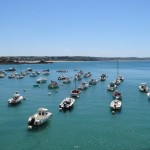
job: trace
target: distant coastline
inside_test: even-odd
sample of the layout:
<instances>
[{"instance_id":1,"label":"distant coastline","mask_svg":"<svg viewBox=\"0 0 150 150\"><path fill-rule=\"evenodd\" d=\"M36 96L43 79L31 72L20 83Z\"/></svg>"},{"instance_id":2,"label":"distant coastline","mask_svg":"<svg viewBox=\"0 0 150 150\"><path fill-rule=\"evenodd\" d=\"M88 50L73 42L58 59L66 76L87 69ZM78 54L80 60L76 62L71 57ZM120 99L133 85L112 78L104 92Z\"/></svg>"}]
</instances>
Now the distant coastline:
<instances>
[{"instance_id":1,"label":"distant coastline","mask_svg":"<svg viewBox=\"0 0 150 150\"><path fill-rule=\"evenodd\" d=\"M1 56L0 59L0 64L41 64L57 62L69 62L86 61L107 61L122 60L126 61L129 60L133 60L131 61L138 60L150 60L150 57L138 58L140 57L98 57L82 56L6 56L8 57L4 56Z\"/></svg>"}]
</instances>

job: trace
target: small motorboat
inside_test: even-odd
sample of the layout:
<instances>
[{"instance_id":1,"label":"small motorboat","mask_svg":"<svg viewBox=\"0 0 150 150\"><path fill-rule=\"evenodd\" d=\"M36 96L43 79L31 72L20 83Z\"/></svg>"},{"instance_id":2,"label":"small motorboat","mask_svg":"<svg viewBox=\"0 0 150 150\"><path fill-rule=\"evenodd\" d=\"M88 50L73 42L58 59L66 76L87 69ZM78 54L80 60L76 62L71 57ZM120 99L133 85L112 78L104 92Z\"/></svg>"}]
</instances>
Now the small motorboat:
<instances>
[{"instance_id":1,"label":"small motorboat","mask_svg":"<svg viewBox=\"0 0 150 150\"><path fill-rule=\"evenodd\" d=\"M92 76L91 72L86 72L83 76L84 78L88 78Z\"/></svg>"},{"instance_id":2,"label":"small motorboat","mask_svg":"<svg viewBox=\"0 0 150 150\"><path fill-rule=\"evenodd\" d=\"M44 70L43 75L49 75L51 73L49 71L45 71Z\"/></svg>"},{"instance_id":3,"label":"small motorboat","mask_svg":"<svg viewBox=\"0 0 150 150\"><path fill-rule=\"evenodd\" d=\"M47 111L49 110L45 108L39 108L37 113L36 113L33 115L29 117L27 122L28 124L28 128L31 129L34 127L32 126L39 126L46 122L47 120L48 122L48 120L52 115L52 113Z\"/></svg>"},{"instance_id":4,"label":"small motorboat","mask_svg":"<svg viewBox=\"0 0 150 150\"><path fill-rule=\"evenodd\" d=\"M142 92L146 92L147 93L149 89L147 85L147 83L141 83L139 86L139 90Z\"/></svg>"},{"instance_id":5,"label":"small motorboat","mask_svg":"<svg viewBox=\"0 0 150 150\"><path fill-rule=\"evenodd\" d=\"M82 78L83 78L81 73L76 73L74 79L80 81L78 80L82 80Z\"/></svg>"},{"instance_id":6,"label":"small motorboat","mask_svg":"<svg viewBox=\"0 0 150 150\"><path fill-rule=\"evenodd\" d=\"M65 84L71 83L71 82L70 78L65 78L65 79L61 81Z\"/></svg>"},{"instance_id":7,"label":"small motorboat","mask_svg":"<svg viewBox=\"0 0 150 150\"><path fill-rule=\"evenodd\" d=\"M41 77L37 79L36 82L37 83L41 83L39 84L46 83L47 82L47 78Z\"/></svg>"},{"instance_id":8,"label":"small motorboat","mask_svg":"<svg viewBox=\"0 0 150 150\"><path fill-rule=\"evenodd\" d=\"M120 92L117 90L115 90L112 95L113 97L113 98L122 100L120 99L122 99L122 95L121 92Z\"/></svg>"},{"instance_id":9,"label":"small motorboat","mask_svg":"<svg viewBox=\"0 0 150 150\"><path fill-rule=\"evenodd\" d=\"M124 81L124 77L120 75L116 78L119 79L117 80Z\"/></svg>"},{"instance_id":10,"label":"small motorboat","mask_svg":"<svg viewBox=\"0 0 150 150\"><path fill-rule=\"evenodd\" d=\"M25 71L29 72L27 71L32 72L32 68L27 68L28 69Z\"/></svg>"},{"instance_id":11,"label":"small motorboat","mask_svg":"<svg viewBox=\"0 0 150 150\"><path fill-rule=\"evenodd\" d=\"M0 73L0 78L4 78L5 77L4 73Z\"/></svg>"},{"instance_id":12,"label":"small motorboat","mask_svg":"<svg viewBox=\"0 0 150 150\"><path fill-rule=\"evenodd\" d=\"M6 71L15 71L17 70L13 67L11 67L5 70Z\"/></svg>"},{"instance_id":13,"label":"small motorboat","mask_svg":"<svg viewBox=\"0 0 150 150\"><path fill-rule=\"evenodd\" d=\"M24 76L20 74L19 73L16 77L16 79L20 79L24 78Z\"/></svg>"},{"instance_id":14,"label":"small motorboat","mask_svg":"<svg viewBox=\"0 0 150 150\"><path fill-rule=\"evenodd\" d=\"M7 77L10 79L17 77L16 76L18 75L15 73L12 74Z\"/></svg>"},{"instance_id":15,"label":"small motorboat","mask_svg":"<svg viewBox=\"0 0 150 150\"><path fill-rule=\"evenodd\" d=\"M55 81L51 80L52 81L48 84L48 88L53 89L59 88L59 84Z\"/></svg>"},{"instance_id":16,"label":"small motorboat","mask_svg":"<svg viewBox=\"0 0 150 150\"><path fill-rule=\"evenodd\" d=\"M90 80L89 83L91 85L96 85L97 84L97 80L94 78Z\"/></svg>"},{"instance_id":17,"label":"small motorboat","mask_svg":"<svg viewBox=\"0 0 150 150\"><path fill-rule=\"evenodd\" d=\"M105 81L106 79L106 74L101 74L100 79L100 81Z\"/></svg>"},{"instance_id":18,"label":"small motorboat","mask_svg":"<svg viewBox=\"0 0 150 150\"><path fill-rule=\"evenodd\" d=\"M76 99L67 97L60 103L59 108L60 110L64 109L64 110L72 108L73 105L75 101L75 100Z\"/></svg>"},{"instance_id":19,"label":"small motorboat","mask_svg":"<svg viewBox=\"0 0 150 150\"><path fill-rule=\"evenodd\" d=\"M120 100L116 99L112 101L110 105L110 108L114 110L120 110L122 106L122 104Z\"/></svg>"},{"instance_id":20,"label":"small motorboat","mask_svg":"<svg viewBox=\"0 0 150 150\"><path fill-rule=\"evenodd\" d=\"M10 105L13 104L17 104L21 102L21 101L25 98L18 93L20 92L16 92L13 96L13 97L8 100L8 104Z\"/></svg>"},{"instance_id":21,"label":"small motorboat","mask_svg":"<svg viewBox=\"0 0 150 150\"><path fill-rule=\"evenodd\" d=\"M36 72L32 72L30 75L30 77L36 77L38 74Z\"/></svg>"},{"instance_id":22,"label":"small motorboat","mask_svg":"<svg viewBox=\"0 0 150 150\"><path fill-rule=\"evenodd\" d=\"M85 82L82 82L81 85L79 85L78 89L81 90L87 89L89 86L89 84Z\"/></svg>"},{"instance_id":23,"label":"small motorboat","mask_svg":"<svg viewBox=\"0 0 150 150\"><path fill-rule=\"evenodd\" d=\"M113 82L112 82L107 86L107 90L110 91L114 91L116 88L116 84Z\"/></svg>"}]
</instances>

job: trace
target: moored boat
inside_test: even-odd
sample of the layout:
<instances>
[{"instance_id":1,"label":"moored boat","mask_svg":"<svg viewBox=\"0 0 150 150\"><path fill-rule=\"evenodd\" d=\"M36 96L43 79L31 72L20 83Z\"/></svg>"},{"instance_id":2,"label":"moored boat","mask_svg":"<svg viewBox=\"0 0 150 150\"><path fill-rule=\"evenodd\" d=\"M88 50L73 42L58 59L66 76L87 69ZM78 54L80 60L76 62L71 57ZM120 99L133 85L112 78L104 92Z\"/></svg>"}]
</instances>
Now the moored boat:
<instances>
[{"instance_id":1,"label":"moored boat","mask_svg":"<svg viewBox=\"0 0 150 150\"><path fill-rule=\"evenodd\" d=\"M114 91L116 88L116 86L114 82L113 82L109 83L109 85L107 86L107 90L110 91Z\"/></svg>"},{"instance_id":2,"label":"moored boat","mask_svg":"<svg viewBox=\"0 0 150 150\"><path fill-rule=\"evenodd\" d=\"M97 80L94 78L90 80L89 83L90 85L94 85L97 84Z\"/></svg>"},{"instance_id":3,"label":"moored boat","mask_svg":"<svg viewBox=\"0 0 150 150\"><path fill-rule=\"evenodd\" d=\"M71 83L71 82L70 78L67 78L67 77L63 80L61 81L65 84Z\"/></svg>"},{"instance_id":4,"label":"moored boat","mask_svg":"<svg viewBox=\"0 0 150 150\"><path fill-rule=\"evenodd\" d=\"M100 77L100 81L105 81L106 79L106 74L102 74Z\"/></svg>"},{"instance_id":5,"label":"moored boat","mask_svg":"<svg viewBox=\"0 0 150 150\"><path fill-rule=\"evenodd\" d=\"M120 100L117 99L113 100L110 104L110 108L114 110L120 110L122 106L122 104Z\"/></svg>"},{"instance_id":6,"label":"moored boat","mask_svg":"<svg viewBox=\"0 0 150 150\"><path fill-rule=\"evenodd\" d=\"M80 90L76 89L71 91L71 96L74 97L79 97L79 96L81 92Z\"/></svg>"},{"instance_id":7,"label":"moored boat","mask_svg":"<svg viewBox=\"0 0 150 150\"><path fill-rule=\"evenodd\" d=\"M59 108L61 111L63 109L64 110L72 108L73 105L75 101L75 100L76 99L67 97L60 103Z\"/></svg>"},{"instance_id":8,"label":"moored boat","mask_svg":"<svg viewBox=\"0 0 150 150\"><path fill-rule=\"evenodd\" d=\"M48 122L48 120L52 115L52 113L47 111L49 110L45 108L39 108L37 113L36 113L33 115L29 117L27 122L28 124L28 128L31 129L35 126L39 126L46 122L47 120Z\"/></svg>"},{"instance_id":9,"label":"moored boat","mask_svg":"<svg viewBox=\"0 0 150 150\"><path fill-rule=\"evenodd\" d=\"M112 95L113 97L113 98L121 100L122 99L122 95L121 92L120 92L117 90L115 90Z\"/></svg>"},{"instance_id":10,"label":"moored boat","mask_svg":"<svg viewBox=\"0 0 150 150\"><path fill-rule=\"evenodd\" d=\"M86 72L83 76L84 78L88 78L92 76L91 72Z\"/></svg>"},{"instance_id":11,"label":"moored boat","mask_svg":"<svg viewBox=\"0 0 150 150\"><path fill-rule=\"evenodd\" d=\"M25 98L18 93L20 92L16 92L13 96L13 97L8 100L8 104L10 105L11 104L17 104L21 102L21 101Z\"/></svg>"},{"instance_id":12,"label":"moored boat","mask_svg":"<svg viewBox=\"0 0 150 150\"><path fill-rule=\"evenodd\" d=\"M4 78L5 77L4 73L0 73L0 78Z\"/></svg>"},{"instance_id":13,"label":"moored boat","mask_svg":"<svg viewBox=\"0 0 150 150\"><path fill-rule=\"evenodd\" d=\"M59 84L55 81L51 80L52 81L48 84L48 88L55 89L55 88L59 88Z\"/></svg>"},{"instance_id":14,"label":"moored boat","mask_svg":"<svg viewBox=\"0 0 150 150\"><path fill-rule=\"evenodd\" d=\"M146 92L147 93L149 89L147 85L147 83L141 83L139 86L139 90L142 92Z\"/></svg>"},{"instance_id":15,"label":"moored boat","mask_svg":"<svg viewBox=\"0 0 150 150\"><path fill-rule=\"evenodd\" d=\"M47 78L41 77L37 79L36 82L37 83L46 83L47 82Z\"/></svg>"},{"instance_id":16,"label":"moored boat","mask_svg":"<svg viewBox=\"0 0 150 150\"><path fill-rule=\"evenodd\" d=\"M67 79L65 78L67 77L62 75L58 77L58 80L62 80Z\"/></svg>"},{"instance_id":17,"label":"moored boat","mask_svg":"<svg viewBox=\"0 0 150 150\"><path fill-rule=\"evenodd\" d=\"M75 89L71 91L71 96L74 97L79 97L79 96L81 92L80 90L76 88L76 77L75 80Z\"/></svg>"},{"instance_id":18,"label":"moored boat","mask_svg":"<svg viewBox=\"0 0 150 150\"><path fill-rule=\"evenodd\" d=\"M13 67L11 67L5 70L6 71L15 71L17 70Z\"/></svg>"},{"instance_id":19,"label":"moored boat","mask_svg":"<svg viewBox=\"0 0 150 150\"><path fill-rule=\"evenodd\" d=\"M79 85L78 89L81 90L87 89L89 86L89 84L85 82L82 82L81 85Z\"/></svg>"}]
</instances>

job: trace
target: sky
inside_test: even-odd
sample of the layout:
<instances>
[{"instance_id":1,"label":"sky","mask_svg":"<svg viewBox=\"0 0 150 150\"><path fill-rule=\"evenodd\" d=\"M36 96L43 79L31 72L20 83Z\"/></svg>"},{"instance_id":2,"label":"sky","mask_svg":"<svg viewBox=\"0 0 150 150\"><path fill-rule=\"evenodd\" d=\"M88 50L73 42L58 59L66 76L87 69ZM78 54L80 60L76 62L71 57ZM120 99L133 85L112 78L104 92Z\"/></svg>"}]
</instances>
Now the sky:
<instances>
[{"instance_id":1,"label":"sky","mask_svg":"<svg viewBox=\"0 0 150 150\"><path fill-rule=\"evenodd\" d=\"M150 0L0 0L0 56L80 56L103 57L150 57Z\"/></svg>"}]
</instances>

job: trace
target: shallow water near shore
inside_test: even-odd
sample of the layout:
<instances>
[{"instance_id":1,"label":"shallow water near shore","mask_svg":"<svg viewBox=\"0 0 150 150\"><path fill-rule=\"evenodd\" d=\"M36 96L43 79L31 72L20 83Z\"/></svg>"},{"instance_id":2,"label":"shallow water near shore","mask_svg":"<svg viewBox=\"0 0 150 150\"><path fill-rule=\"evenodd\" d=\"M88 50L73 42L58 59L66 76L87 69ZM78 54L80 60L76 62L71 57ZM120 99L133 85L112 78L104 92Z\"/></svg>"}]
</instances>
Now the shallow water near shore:
<instances>
[{"instance_id":1,"label":"shallow water near shore","mask_svg":"<svg viewBox=\"0 0 150 150\"><path fill-rule=\"evenodd\" d=\"M0 103L1 112L0 119L1 117L0 126L0 150L28 150L32 149L37 150L77 150L75 149L84 150L146 150L150 149L150 105L150 101L145 93L141 93L138 89L140 83L146 82L150 88L150 61L119 61L119 74L123 75L125 79L117 88L122 94L122 109L114 115L111 112L109 106L111 101L113 100L112 93L106 90L108 84L116 78L117 74L117 62L113 61L101 62L56 62L52 64L34 64L12 65L0 65L0 69L4 70L12 66L16 68L17 72L24 71L29 67L33 69L33 71L38 70L50 69L50 75L46 76L49 82L43 84L39 87L33 87L36 81L42 74L33 78L28 75L21 79L8 79L9 71L5 77L6 78L0 78L0 96L1 94ZM77 81L77 85L81 84L82 81L88 82L91 78L96 78L98 81L100 76L103 72L108 76L106 81L101 81L85 90L83 90L79 98L77 98L71 111L59 111L59 105L64 98L70 96L70 91L74 88L75 84L73 80L74 74L78 72L73 69L83 70L85 72L91 71L92 76L81 81ZM41 126L32 130L27 130L27 121L28 117L37 112L38 107L46 107L53 115L49 121ZM23 100L22 103L15 106L8 106L7 100L18 90L22 96L26 97L26 100ZM58 81L61 85L57 92L52 89L48 89L48 83L52 80ZM69 84L62 84L62 82L57 80L60 75L64 75L71 78L72 82ZM60 73L55 71L60 70L69 70L65 73ZM51 95L48 94L50 91Z\"/></svg>"}]
</instances>

